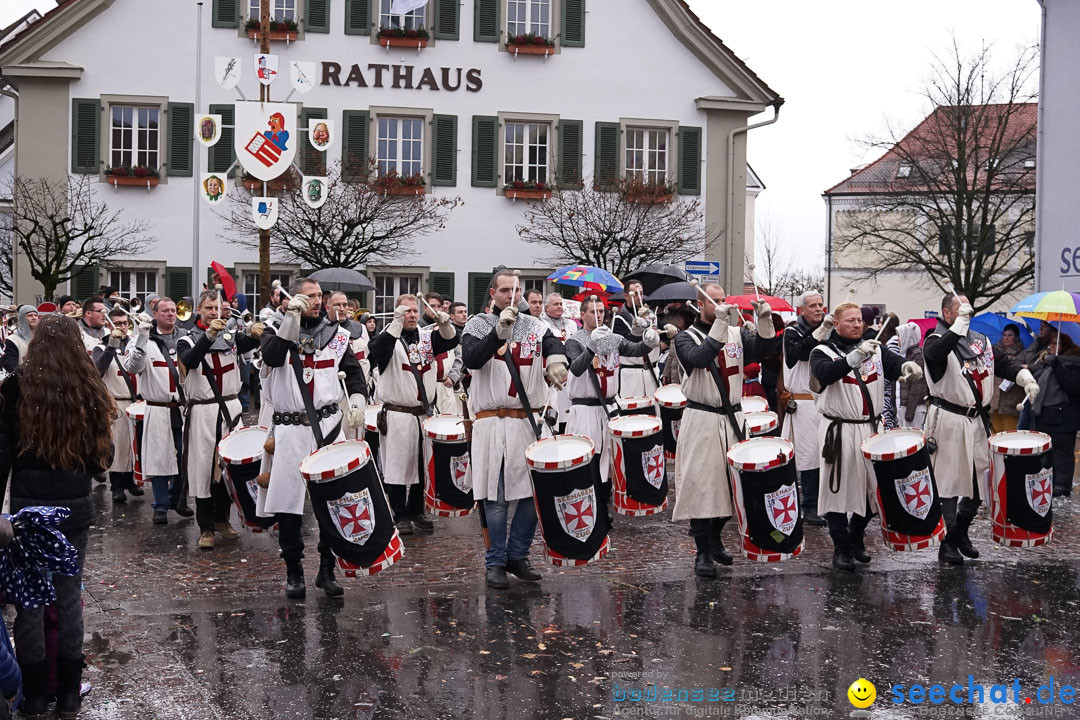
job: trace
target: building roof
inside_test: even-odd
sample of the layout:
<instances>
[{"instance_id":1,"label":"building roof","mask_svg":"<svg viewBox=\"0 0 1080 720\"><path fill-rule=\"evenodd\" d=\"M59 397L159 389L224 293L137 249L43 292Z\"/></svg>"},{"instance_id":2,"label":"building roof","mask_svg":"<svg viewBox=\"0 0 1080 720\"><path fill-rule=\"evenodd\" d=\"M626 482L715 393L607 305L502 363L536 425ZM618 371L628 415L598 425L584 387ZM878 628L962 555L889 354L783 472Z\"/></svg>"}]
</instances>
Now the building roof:
<instances>
[{"instance_id":1,"label":"building roof","mask_svg":"<svg viewBox=\"0 0 1080 720\"><path fill-rule=\"evenodd\" d=\"M0 47L2 47L18 35L28 30L34 29L35 30L43 23L39 22L52 15L59 8L53 8L44 16L36 9L31 10L7 26L0 30ZM60 4L71 2L75 0L64 0Z\"/></svg>"},{"instance_id":2,"label":"building roof","mask_svg":"<svg viewBox=\"0 0 1080 720\"><path fill-rule=\"evenodd\" d=\"M752 167L747 162L746 186L748 190L761 191L765 189L765 186L760 177Z\"/></svg>"},{"instance_id":3,"label":"building roof","mask_svg":"<svg viewBox=\"0 0 1080 720\"><path fill-rule=\"evenodd\" d=\"M927 190L918 183L918 177L940 171L940 165L957 154L952 142L956 132L956 120L951 116L956 106L939 106L881 157L865 166L852 170L848 178L823 192L825 196L881 194ZM971 116L987 124L1008 120L1005 130L995 145L1008 153L1006 162L1017 171L1007 178L1007 188L1028 187L1033 190L1035 186L1034 162L1037 119L1037 103L1014 105L999 104L970 107ZM978 145L984 162L992 152L981 147L995 132L989 129L974 139L973 146ZM983 176L973 162L968 172L974 183L980 183ZM911 167L912 160L919 161L919 171Z\"/></svg>"}]
</instances>

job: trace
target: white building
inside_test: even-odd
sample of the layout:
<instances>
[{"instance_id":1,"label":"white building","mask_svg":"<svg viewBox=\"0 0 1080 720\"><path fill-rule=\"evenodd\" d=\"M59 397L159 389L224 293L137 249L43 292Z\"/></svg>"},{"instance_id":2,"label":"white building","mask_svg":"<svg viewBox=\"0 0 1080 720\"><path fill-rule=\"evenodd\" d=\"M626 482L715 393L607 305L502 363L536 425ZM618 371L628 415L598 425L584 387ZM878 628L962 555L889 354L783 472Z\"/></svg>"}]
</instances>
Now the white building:
<instances>
[{"instance_id":1,"label":"white building","mask_svg":"<svg viewBox=\"0 0 1080 720\"><path fill-rule=\"evenodd\" d=\"M295 39L271 43L285 70L290 59L317 61L321 84L302 97L301 118L331 117L342 131L336 157L377 154L380 141L418 131L414 144L429 193L462 197L442 234L420 238L407 264L366 268L383 298L430 287L478 305L496 264L523 268L528 284L541 285L545 269L536 267L540 249L520 242L517 231L525 204L507 198L501 186L508 180L576 166L587 179L600 163L618 164L620 174L635 157L677 182L680 193L703 196L707 224L725 234L708 258L722 262L726 286L741 289L747 228L754 227L747 210L761 183L747 178L746 151L748 119L784 102L678 0L430 0L409 22L431 28L432 39L425 48L383 48L375 30L398 20L388 15L391 0L272 0L273 13L299 22ZM0 79L16 92L13 171L23 177L60 177L73 172L95 176L110 202L132 217L149 219L158 240L142 254L86 269L70 284L73 296L86 297L102 284L118 284L124 294L156 292L180 297L205 280L211 259L233 269L242 291L256 292L257 260L253 252L221 239L224 223L206 203L196 203L194 175L207 168L223 172L233 161L229 137L208 151L192 142L192 119L195 112L229 112L237 92L221 89L211 76L215 56L241 56L245 74L239 88L250 99L259 92L250 60L259 47L243 27L259 0L68 0L0 45ZM111 187L104 173L106 166L127 163L160 167L157 187ZM550 57L509 53L505 38L525 31L556 38ZM15 279L18 301L33 300L40 288L17 257ZM507 161L506 136L523 133L530 145L520 166ZM286 99L291 88L286 71L270 90L275 101ZM199 266L193 276L193 212L199 212ZM303 268L274 265L275 277L292 278ZM197 38L200 27L202 77L196 77ZM652 141L654 152L634 153L635 145ZM198 83L202 107L193 107Z\"/></svg>"}]
</instances>

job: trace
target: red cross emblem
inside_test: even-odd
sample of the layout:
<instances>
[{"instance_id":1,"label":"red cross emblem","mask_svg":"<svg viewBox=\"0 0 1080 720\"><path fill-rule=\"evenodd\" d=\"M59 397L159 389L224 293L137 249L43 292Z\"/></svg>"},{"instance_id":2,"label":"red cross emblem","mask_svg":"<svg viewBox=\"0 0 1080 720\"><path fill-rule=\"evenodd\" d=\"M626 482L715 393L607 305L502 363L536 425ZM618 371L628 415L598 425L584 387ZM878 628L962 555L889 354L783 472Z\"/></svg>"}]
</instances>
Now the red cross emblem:
<instances>
[{"instance_id":1,"label":"red cross emblem","mask_svg":"<svg viewBox=\"0 0 1080 720\"><path fill-rule=\"evenodd\" d=\"M895 479L895 487L898 497L909 514L921 520L926 518L932 506L934 498L928 468L915 471L907 477Z\"/></svg>"},{"instance_id":2,"label":"red cross emblem","mask_svg":"<svg viewBox=\"0 0 1080 720\"><path fill-rule=\"evenodd\" d=\"M304 374L307 381L309 391L314 398L314 371L320 369L326 369L333 368L335 364L333 359L317 360L316 362L314 354L302 355L303 367L306 369Z\"/></svg>"},{"instance_id":3,"label":"red cross emblem","mask_svg":"<svg viewBox=\"0 0 1080 720\"><path fill-rule=\"evenodd\" d=\"M984 368L980 368L969 372L973 380L977 396L975 400L977 404L982 404L983 398L982 386L981 382L989 376L989 372Z\"/></svg>"},{"instance_id":4,"label":"red cross emblem","mask_svg":"<svg viewBox=\"0 0 1080 720\"><path fill-rule=\"evenodd\" d=\"M235 368L235 363L231 363L227 365L222 365L220 357L222 353L216 352L210 354L211 366L212 364L211 374L219 392L221 392L223 385L223 378L227 373Z\"/></svg>"},{"instance_id":5,"label":"red cross emblem","mask_svg":"<svg viewBox=\"0 0 1080 720\"><path fill-rule=\"evenodd\" d=\"M366 531L371 521L370 508L365 505L362 511L359 511L360 504L356 503L343 505L338 507L338 521L343 531L350 535L354 535Z\"/></svg>"},{"instance_id":6,"label":"red cross emblem","mask_svg":"<svg viewBox=\"0 0 1080 720\"><path fill-rule=\"evenodd\" d=\"M167 371L167 373L169 380L169 392L176 392L176 388L174 379L172 373ZM168 364L163 360L159 361L155 360L156 361L152 361L152 366L158 368L168 368Z\"/></svg>"},{"instance_id":7,"label":"red cross emblem","mask_svg":"<svg viewBox=\"0 0 1080 720\"><path fill-rule=\"evenodd\" d=\"M764 499L768 513L767 518L769 522L776 530L785 535L789 535L796 526L799 515L797 492L794 485L782 485L775 491L765 494Z\"/></svg>"},{"instance_id":8,"label":"red cross emblem","mask_svg":"<svg viewBox=\"0 0 1080 720\"><path fill-rule=\"evenodd\" d=\"M573 503L565 511L567 525L572 525L578 523L571 528L573 530L582 530L590 527L592 523L590 522L594 517L592 505L587 499L583 499Z\"/></svg>"},{"instance_id":9,"label":"red cross emblem","mask_svg":"<svg viewBox=\"0 0 1080 720\"><path fill-rule=\"evenodd\" d=\"M511 360L519 369L524 366L532 366L535 353L531 352L525 357L522 356L522 351L523 343L510 343L510 356ZM511 380L508 391L508 397L517 397L517 388Z\"/></svg>"},{"instance_id":10,"label":"red cross emblem","mask_svg":"<svg viewBox=\"0 0 1080 720\"><path fill-rule=\"evenodd\" d=\"M1045 517L1051 508L1052 486L1052 470L1045 469L1035 474L1027 475L1025 479L1026 491L1030 507L1040 516Z\"/></svg>"},{"instance_id":11,"label":"red cross emblem","mask_svg":"<svg viewBox=\"0 0 1080 720\"><path fill-rule=\"evenodd\" d=\"M930 493L928 485L923 481L916 486L905 493L904 498L908 506L916 510L921 508L930 502Z\"/></svg>"},{"instance_id":12,"label":"red cross emblem","mask_svg":"<svg viewBox=\"0 0 1080 720\"><path fill-rule=\"evenodd\" d=\"M773 515L773 519L778 521L781 525L795 519L797 512L797 508L793 497L788 496L780 499L775 503L772 509Z\"/></svg>"}]
</instances>

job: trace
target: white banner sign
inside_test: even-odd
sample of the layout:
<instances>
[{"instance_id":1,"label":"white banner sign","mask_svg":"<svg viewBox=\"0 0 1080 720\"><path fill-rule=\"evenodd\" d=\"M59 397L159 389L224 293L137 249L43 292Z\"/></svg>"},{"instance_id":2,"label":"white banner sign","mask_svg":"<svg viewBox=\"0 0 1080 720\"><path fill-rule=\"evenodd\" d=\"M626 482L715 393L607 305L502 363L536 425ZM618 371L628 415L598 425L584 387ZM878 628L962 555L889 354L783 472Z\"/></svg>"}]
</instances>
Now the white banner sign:
<instances>
[{"instance_id":1,"label":"white banner sign","mask_svg":"<svg viewBox=\"0 0 1080 720\"><path fill-rule=\"evenodd\" d=\"M335 138L334 125L334 121L329 119L319 119L313 118L309 120L308 136L311 146L316 150L323 152L327 151L334 142Z\"/></svg>"},{"instance_id":2,"label":"white banner sign","mask_svg":"<svg viewBox=\"0 0 1080 720\"><path fill-rule=\"evenodd\" d=\"M215 79L220 86L225 89L231 89L237 85L241 76L241 58L233 56L217 56L215 59Z\"/></svg>"},{"instance_id":3,"label":"white banner sign","mask_svg":"<svg viewBox=\"0 0 1080 720\"><path fill-rule=\"evenodd\" d=\"M277 222L278 214L278 199L273 197L254 197L251 199L253 216L256 225L261 229L269 229Z\"/></svg>"},{"instance_id":4,"label":"white banner sign","mask_svg":"<svg viewBox=\"0 0 1080 720\"><path fill-rule=\"evenodd\" d=\"M290 62L290 76L292 85L294 89L301 93L306 93L313 89L317 81L318 73L317 64L312 61L302 61L294 60Z\"/></svg>"},{"instance_id":5,"label":"white banner sign","mask_svg":"<svg viewBox=\"0 0 1080 720\"><path fill-rule=\"evenodd\" d=\"M326 177L316 176L303 176L301 186L301 190L303 198L306 204L312 208L317 209L325 203L327 198L328 180Z\"/></svg>"},{"instance_id":6,"label":"white banner sign","mask_svg":"<svg viewBox=\"0 0 1080 720\"><path fill-rule=\"evenodd\" d=\"M268 181L276 178L288 170L295 157L297 130L296 105L289 103L236 102L235 109L234 148L238 161L248 173L259 180Z\"/></svg>"},{"instance_id":7,"label":"white banner sign","mask_svg":"<svg viewBox=\"0 0 1080 720\"><path fill-rule=\"evenodd\" d=\"M206 114L206 115L195 115L195 139L205 146L209 147L215 145L221 137L221 115L216 115Z\"/></svg>"},{"instance_id":8,"label":"white banner sign","mask_svg":"<svg viewBox=\"0 0 1080 720\"><path fill-rule=\"evenodd\" d=\"M255 53L254 56L254 65L257 77L261 84L269 86L277 78L279 63L279 56L272 54Z\"/></svg>"}]
</instances>

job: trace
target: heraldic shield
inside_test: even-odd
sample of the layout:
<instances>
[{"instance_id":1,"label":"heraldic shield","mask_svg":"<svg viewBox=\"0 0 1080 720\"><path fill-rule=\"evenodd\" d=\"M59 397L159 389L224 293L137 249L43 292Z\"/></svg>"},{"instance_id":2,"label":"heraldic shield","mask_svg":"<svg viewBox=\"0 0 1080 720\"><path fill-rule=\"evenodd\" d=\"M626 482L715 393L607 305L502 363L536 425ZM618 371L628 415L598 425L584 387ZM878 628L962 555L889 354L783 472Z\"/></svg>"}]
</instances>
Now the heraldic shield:
<instances>
[{"instance_id":1,"label":"heraldic shield","mask_svg":"<svg viewBox=\"0 0 1080 720\"><path fill-rule=\"evenodd\" d=\"M295 156L298 140L296 106L291 103L236 102L234 122L234 149L237 159L245 171L258 180L269 181L278 177L289 169Z\"/></svg>"},{"instance_id":2,"label":"heraldic shield","mask_svg":"<svg viewBox=\"0 0 1080 720\"><path fill-rule=\"evenodd\" d=\"M616 463L621 462L625 473L626 493L630 498L644 505L661 506L667 498L669 483L666 471L663 441L661 435L656 434L640 438L622 437L616 447Z\"/></svg>"},{"instance_id":3,"label":"heraldic shield","mask_svg":"<svg viewBox=\"0 0 1080 720\"><path fill-rule=\"evenodd\" d=\"M767 553L790 554L795 552L803 543L803 524L795 481L794 464L790 462L782 466L758 472L740 471L737 481L740 487L746 525L745 533L754 546Z\"/></svg>"},{"instance_id":4,"label":"heraldic shield","mask_svg":"<svg viewBox=\"0 0 1080 720\"><path fill-rule=\"evenodd\" d=\"M444 517L460 516L468 514L475 508L475 502L472 490L472 476L470 470L469 444L463 443L432 442L428 465L428 506L437 516Z\"/></svg>"},{"instance_id":5,"label":"heraldic shield","mask_svg":"<svg viewBox=\"0 0 1080 720\"><path fill-rule=\"evenodd\" d=\"M1052 453L1048 452L1040 455L1030 455L1004 456L1006 481L1006 518L1008 522L1024 530L1034 533L1048 533L1052 526Z\"/></svg>"},{"instance_id":6,"label":"heraldic shield","mask_svg":"<svg viewBox=\"0 0 1080 720\"><path fill-rule=\"evenodd\" d=\"M877 492L884 531L914 538L933 536L942 516L937 487L928 449L924 446L910 455L890 460L874 460L872 463L877 485Z\"/></svg>"}]
</instances>

